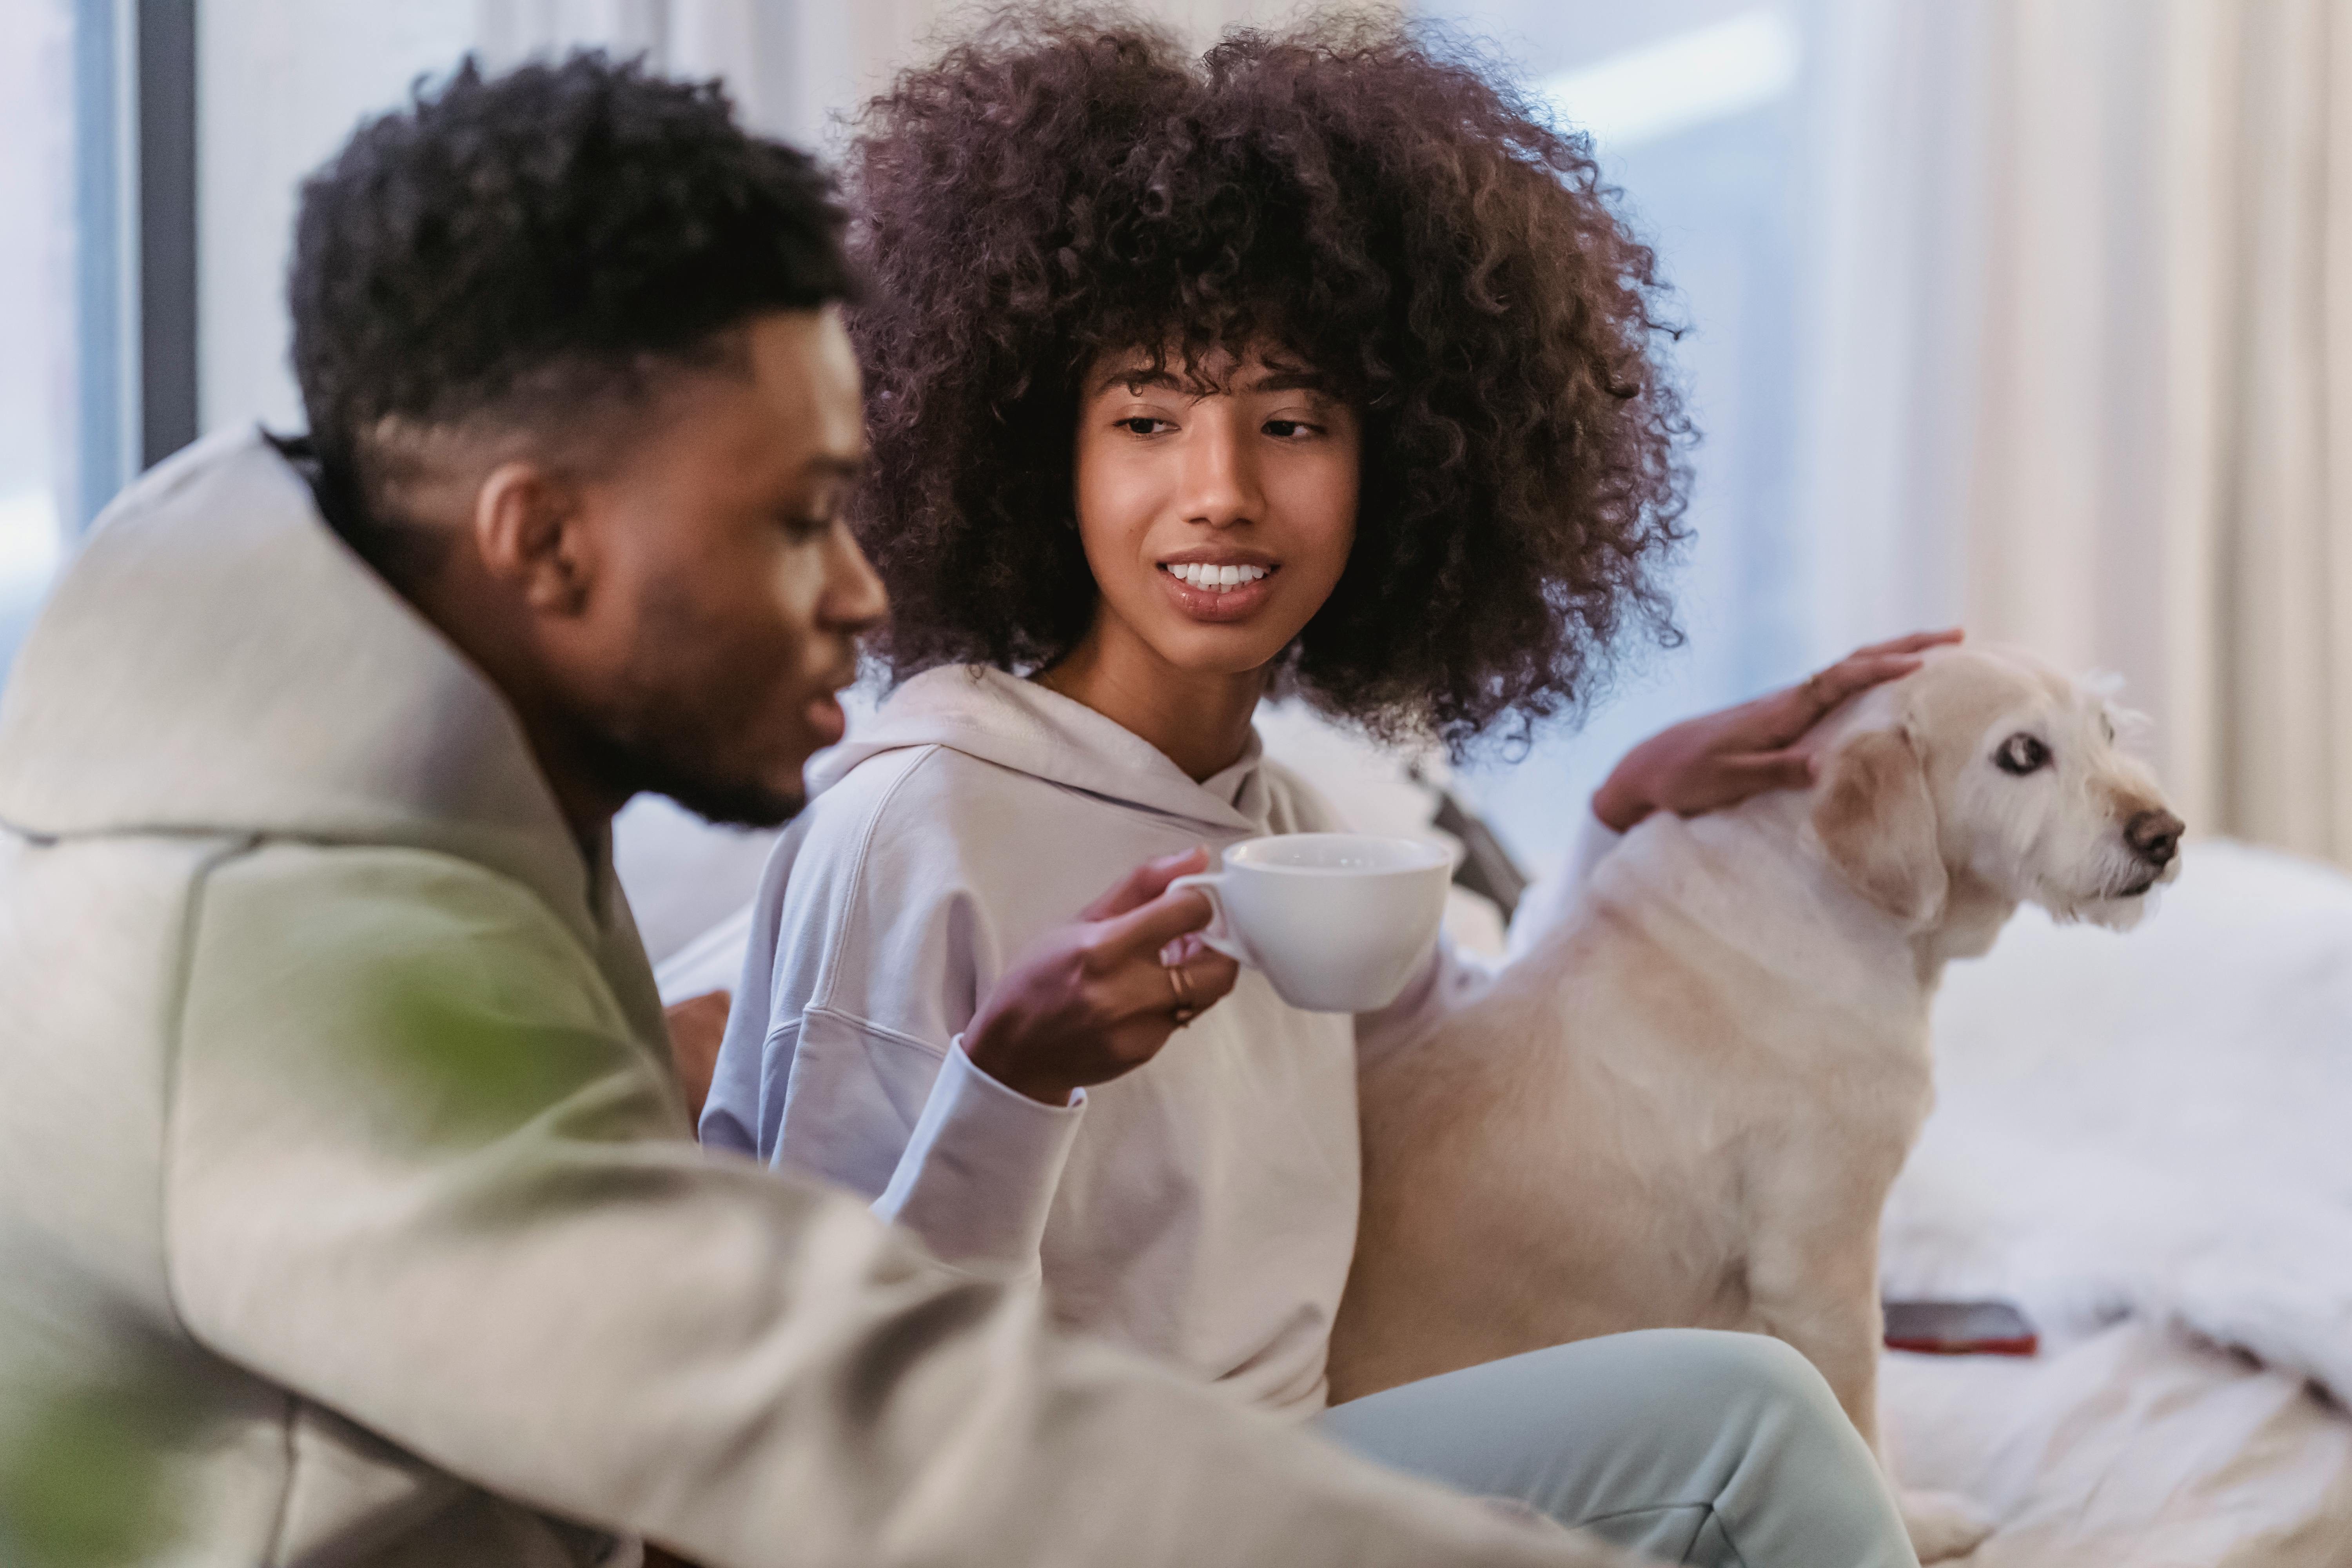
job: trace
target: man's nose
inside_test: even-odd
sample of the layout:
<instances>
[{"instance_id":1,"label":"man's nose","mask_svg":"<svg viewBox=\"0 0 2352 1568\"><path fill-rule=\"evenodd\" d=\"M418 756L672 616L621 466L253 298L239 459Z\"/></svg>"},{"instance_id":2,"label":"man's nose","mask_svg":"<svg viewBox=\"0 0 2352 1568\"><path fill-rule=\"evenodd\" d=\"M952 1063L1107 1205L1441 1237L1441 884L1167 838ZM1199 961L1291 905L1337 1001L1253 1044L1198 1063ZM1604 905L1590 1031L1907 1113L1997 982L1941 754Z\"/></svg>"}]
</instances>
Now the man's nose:
<instances>
[{"instance_id":1,"label":"man's nose","mask_svg":"<svg viewBox=\"0 0 2352 1568\"><path fill-rule=\"evenodd\" d=\"M2126 826L2124 835L2128 845L2139 858L2157 868L2164 868L2174 858L2185 825L2179 817L2165 810L2143 810L2131 817Z\"/></svg>"}]
</instances>

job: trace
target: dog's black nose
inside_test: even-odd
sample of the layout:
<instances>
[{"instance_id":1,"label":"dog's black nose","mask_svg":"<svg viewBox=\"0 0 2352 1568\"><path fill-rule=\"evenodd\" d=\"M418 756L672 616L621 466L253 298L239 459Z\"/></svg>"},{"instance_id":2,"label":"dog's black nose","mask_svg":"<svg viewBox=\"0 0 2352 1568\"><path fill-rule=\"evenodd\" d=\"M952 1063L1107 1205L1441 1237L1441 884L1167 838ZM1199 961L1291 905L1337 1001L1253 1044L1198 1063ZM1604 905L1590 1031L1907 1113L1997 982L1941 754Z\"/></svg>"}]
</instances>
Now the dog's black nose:
<instances>
[{"instance_id":1,"label":"dog's black nose","mask_svg":"<svg viewBox=\"0 0 2352 1568\"><path fill-rule=\"evenodd\" d=\"M2166 810L2147 810L2135 815L2125 826L2125 837L2128 845L2142 859L2158 868L2165 867L2174 858L2185 825L2179 817Z\"/></svg>"}]
</instances>

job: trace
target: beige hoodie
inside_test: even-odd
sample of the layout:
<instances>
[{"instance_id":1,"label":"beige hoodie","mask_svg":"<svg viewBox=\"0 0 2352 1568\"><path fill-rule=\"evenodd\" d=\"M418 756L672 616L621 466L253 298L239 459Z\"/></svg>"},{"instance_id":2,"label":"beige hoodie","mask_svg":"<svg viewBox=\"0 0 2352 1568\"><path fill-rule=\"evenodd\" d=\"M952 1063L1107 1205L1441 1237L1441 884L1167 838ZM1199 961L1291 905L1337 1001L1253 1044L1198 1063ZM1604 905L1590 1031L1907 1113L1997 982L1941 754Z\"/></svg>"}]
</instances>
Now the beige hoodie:
<instances>
[{"instance_id":1,"label":"beige hoodie","mask_svg":"<svg viewBox=\"0 0 2352 1568\"><path fill-rule=\"evenodd\" d=\"M632 1560L646 1533L714 1568L754 1565L1599 1564L1605 1554L1344 1457L1136 1361L1043 1332L1029 1293L944 1271L846 1197L695 1148L666 1059L651 976L605 858L583 857L497 692L329 533L295 472L255 437L210 440L153 472L119 503L58 587L0 701L0 1563L55 1557L158 1563L527 1568Z\"/></svg>"},{"instance_id":2,"label":"beige hoodie","mask_svg":"<svg viewBox=\"0 0 2352 1568\"><path fill-rule=\"evenodd\" d=\"M1328 1337L1353 1252L1360 1179L1356 1109L1357 1061L1481 989L1486 977L1447 949L1389 1010L1354 1018L1290 1008L1255 971L1144 1068L1061 1110L1024 1099L973 1069L955 1042L1010 959L1145 858L1265 834L1339 828L1322 798L1251 744L1236 764L1198 784L1148 742L1082 704L995 669L956 667L918 675L811 775L822 794L777 845L755 907L748 961L700 1131L705 1139L863 1193L955 1264L1042 1274L1051 1308L1062 1321L1181 1364L1263 1406L1302 1416L1323 1407Z\"/></svg>"}]
</instances>

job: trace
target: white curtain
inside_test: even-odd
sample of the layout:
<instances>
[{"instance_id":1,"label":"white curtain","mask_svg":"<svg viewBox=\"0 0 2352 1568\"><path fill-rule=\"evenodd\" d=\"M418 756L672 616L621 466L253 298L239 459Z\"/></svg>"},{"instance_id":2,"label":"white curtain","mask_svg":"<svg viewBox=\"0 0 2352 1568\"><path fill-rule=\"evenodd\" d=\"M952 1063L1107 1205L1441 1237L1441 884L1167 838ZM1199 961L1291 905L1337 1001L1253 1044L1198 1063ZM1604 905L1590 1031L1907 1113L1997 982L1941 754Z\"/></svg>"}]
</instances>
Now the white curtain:
<instances>
[{"instance_id":1,"label":"white curtain","mask_svg":"<svg viewBox=\"0 0 2352 1568\"><path fill-rule=\"evenodd\" d=\"M1807 488L1827 625L1854 635L1958 614L1980 636L2028 644L2067 664L2124 674L2128 699L2156 719L2155 752L2192 824L2352 864L2352 0L1822 0L1818 254Z\"/></svg>"},{"instance_id":2,"label":"white curtain","mask_svg":"<svg viewBox=\"0 0 2352 1568\"><path fill-rule=\"evenodd\" d=\"M539 52L593 45L647 56L660 68L678 74L722 76L751 124L827 152L838 149L839 118L886 86L891 76L986 14L969 0L477 0L478 34L486 58L502 64ZM1229 26L1276 24L1297 12L1299 0L1148 0L1132 7L1202 46ZM1395 9L1393 0L1374 0L1355 8Z\"/></svg>"}]
</instances>

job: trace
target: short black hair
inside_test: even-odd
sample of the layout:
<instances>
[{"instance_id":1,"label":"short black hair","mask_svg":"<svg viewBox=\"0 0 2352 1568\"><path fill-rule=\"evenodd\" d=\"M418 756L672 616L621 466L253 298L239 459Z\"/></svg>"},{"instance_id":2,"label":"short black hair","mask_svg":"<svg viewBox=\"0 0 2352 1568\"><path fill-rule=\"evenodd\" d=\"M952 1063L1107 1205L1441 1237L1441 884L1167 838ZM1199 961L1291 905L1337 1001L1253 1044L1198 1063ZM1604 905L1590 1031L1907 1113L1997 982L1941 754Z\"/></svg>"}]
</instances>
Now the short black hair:
<instances>
[{"instance_id":1,"label":"short black hair","mask_svg":"<svg viewBox=\"0 0 2352 1568\"><path fill-rule=\"evenodd\" d=\"M634 61L588 51L488 77L470 56L437 88L419 79L406 106L368 121L302 186L289 284L293 357L329 518L352 543L396 583L412 536L390 506L383 430L451 428L483 417L522 428L550 427L638 392L651 370L725 361L731 330L764 311L814 309L856 294L832 183L809 155L744 131L719 84L664 79Z\"/></svg>"}]
</instances>

